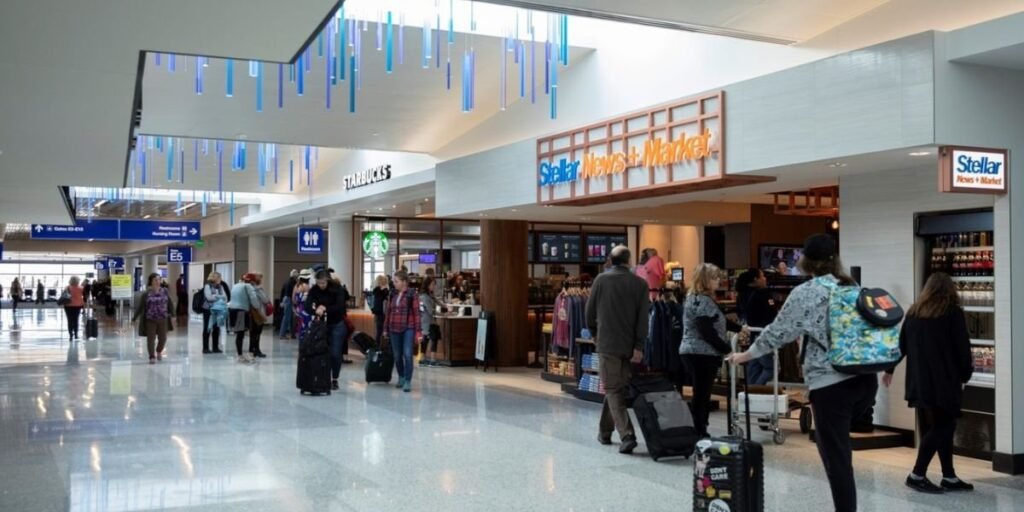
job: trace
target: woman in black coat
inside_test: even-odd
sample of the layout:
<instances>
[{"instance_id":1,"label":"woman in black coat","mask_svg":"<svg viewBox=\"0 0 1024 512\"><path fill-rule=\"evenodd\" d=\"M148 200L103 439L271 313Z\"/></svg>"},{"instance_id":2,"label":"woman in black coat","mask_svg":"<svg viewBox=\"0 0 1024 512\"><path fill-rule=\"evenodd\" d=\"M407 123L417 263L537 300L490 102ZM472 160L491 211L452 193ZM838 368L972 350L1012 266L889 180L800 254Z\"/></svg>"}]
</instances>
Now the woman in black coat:
<instances>
[{"instance_id":1,"label":"woman in black coat","mask_svg":"<svg viewBox=\"0 0 1024 512\"><path fill-rule=\"evenodd\" d=\"M918 300L908 311L900 334L900 350L907 360L906 381L906 399L911 407L916 408L922 430L916 465L905 483L908 487L925 493L942 493L948 491L971 491L973 486L957 478L953 465L953 440L956 427L956 418L960 416L964 385L971 379L973 368L970 340L956 285L946 273L936 273L929 278ZM927 480L927 467L938 452L943 474L940 487ZM886 387L891 384L893 370L889 370L882 378Z\"/></svg>"}]
</instances>

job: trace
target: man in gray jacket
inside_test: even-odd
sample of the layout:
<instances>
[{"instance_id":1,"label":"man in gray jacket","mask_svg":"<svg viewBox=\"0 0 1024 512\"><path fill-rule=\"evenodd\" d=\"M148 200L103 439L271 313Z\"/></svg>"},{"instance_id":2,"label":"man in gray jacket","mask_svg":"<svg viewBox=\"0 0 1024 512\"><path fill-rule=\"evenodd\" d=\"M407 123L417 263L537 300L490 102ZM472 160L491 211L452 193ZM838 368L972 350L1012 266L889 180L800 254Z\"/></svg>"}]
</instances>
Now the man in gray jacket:
<instances>
[{"instance_id":1,"label":"man in gray jacket","mask_svg":"<svg viewBox=\"0 0 1024 512\"><path fill-rule=\"evenodd\" d=\"M606 391L600 423L598 441L606 445L610 445L613 428L618 431L621 440L620 453L631 454L638 444L628 415L626 393L632 374L632 364L642 360L645 341L648 335L648 318L650 305L647 283L632 273L629 267L631 253L626 246L617 246L611 252L612 268L598 276L594 281L586 309L587 324L596 340L599 357L599 372Z\"/></svg>"}]
</instances>

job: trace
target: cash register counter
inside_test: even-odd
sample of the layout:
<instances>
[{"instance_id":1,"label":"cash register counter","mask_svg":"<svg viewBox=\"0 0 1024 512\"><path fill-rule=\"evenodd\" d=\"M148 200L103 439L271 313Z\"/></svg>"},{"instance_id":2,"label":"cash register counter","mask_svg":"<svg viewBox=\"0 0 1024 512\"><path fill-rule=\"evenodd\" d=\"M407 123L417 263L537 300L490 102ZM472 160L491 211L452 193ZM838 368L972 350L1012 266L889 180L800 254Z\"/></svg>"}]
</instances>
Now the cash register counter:
<instances>
[{"instance_id":1,"label":"cash register counter","mask_svg":"<svg viewBox=\"0 0 1024 512\"><path fill-rule=\"evenodd\" d=\"M441 329L442 337L438 345L436 357L438 363L444 366L471 366L475 364L475 351L477 324L476 316L437 315L436 320ZM374 336L375 332L374 316L369 311L361 310L349 310L348 315L357 330Z\"/></svg>"}]
</instances>

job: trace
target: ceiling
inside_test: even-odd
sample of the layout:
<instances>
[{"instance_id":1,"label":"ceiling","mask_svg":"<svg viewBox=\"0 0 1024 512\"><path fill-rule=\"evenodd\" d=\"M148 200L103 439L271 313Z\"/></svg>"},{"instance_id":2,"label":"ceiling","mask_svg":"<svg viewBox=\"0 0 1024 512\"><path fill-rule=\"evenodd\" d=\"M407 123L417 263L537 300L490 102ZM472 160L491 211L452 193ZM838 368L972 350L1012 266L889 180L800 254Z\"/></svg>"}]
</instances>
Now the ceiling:
<instances>
[{"instance_id":1,"label":"ceiling","mask_svg":"<svg viewBox=\"0 0 1024 512\"><path fill-rule=\"evenodd\" d=\"M135 0L105 0L101 2L70 2L59 0L6 0L0 4L0 127L0 221L68 223L68 213L59 208L57 186L74 185L115 187L122 185L141 50L235 56L276 61L289 61L336 4L336 0L305 0L301 2L281 2L274 0L184 0L173 2L142 2Z\"/></svg>"},{"instance_id":2,"label":"ceiling","mask_svg":"<svg viewBox=\"0 0 1024 512\"><path fill-rule=\"evenodd\" d=\"M304 96L298 96L295 82L290 84L288 68L284 70L284 108L278 108L278 66L265 67L263 112L256 111L256 80L248 75L247 62L234 63L233 97L226 97L226 61L214 59L206 70L203 96L195 93L193 72L169 72L166 66L156 67L152 58L147 61L143 90L145 101L140 132L146 134L234 139L320 146L428 153L440 148L501 111L500 98L500 56L505 54L508 64L507 105L519 100L519 72L512 55L502 51L502 38L474 34L471 45L477 53L475 109L469 113L462 112L461 77L461 58L467 37L461 34L452 49L452 90L447 90L445 62L439 70L432 61L428 70L422 67L422 28L406 27L404 65L395 56L393 73L386 73L385 52L374 49L374 30L363 36L362 84L356 95L356 113L349 113L349 82L339 80L332 89L332 108L326 109L326 60L313 54L312 70L306 74ZM537 102L548 102L544 91L544 45L540 41L536 60ZM571 48L570 67L582 56L592 50ZM530 93L529 69L527 65L526 92L528 102ZM447 59L445 43L441 61Z\"/></svg>"},{"instance_id":3,"label":"ceiling","mask_svg":"<svg viewBox=\"0 0 1024 512\"><path fill-rule=\"evenodd\" d=\"M531 7L587 16L654 25L720 35L786 44L802 41L817 35L884 4L890 0L715 0L654 0L625 2L614 0L487 0L491 3Z\"/></svg>"}]
</instances>

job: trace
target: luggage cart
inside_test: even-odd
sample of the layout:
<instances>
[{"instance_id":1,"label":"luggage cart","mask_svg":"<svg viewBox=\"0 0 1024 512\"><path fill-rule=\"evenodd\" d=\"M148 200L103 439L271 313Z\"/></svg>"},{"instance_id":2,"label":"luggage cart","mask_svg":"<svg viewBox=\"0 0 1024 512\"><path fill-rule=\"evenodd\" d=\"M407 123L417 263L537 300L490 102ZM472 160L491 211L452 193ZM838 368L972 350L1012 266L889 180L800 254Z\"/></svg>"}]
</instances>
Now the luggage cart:
<instances>
[{"instance_id":1,"label":"luggage cart","mask_svg":"<svg viewBox=\"0 0 1024 512\"><path fill-rule=\"evenodd\" d=\"M779 354L776 349L773 353L774 358L772 386L773 390L772 399L772 411L767 413L751 413L747 407L741 412L738 406L735 411L730 411L733 434L741 438L745 435L743 426L746 422L741 420L741 415L752 415L761 429L765 431L771 431L774 444L781 445L785 443L786 433L781 429L780 424L781 419L795 419L792 412L800 410L800 428L802 433L808 433L810 429L810 421L811 415L808 405L803 403L791 404L787 393L784 410L780 410L778 399L780 392L779 370L780 366ZM737 394L737 383L736 367L730 364L730 395L741 403L750 404L749 400L743 402ZM738 348L738 335L732 337L731 343L734 353ZM763 328L747 327L751 333L760 333ZM748 395L750 386L746 386Z\"/></svg>"}]
</instances>

